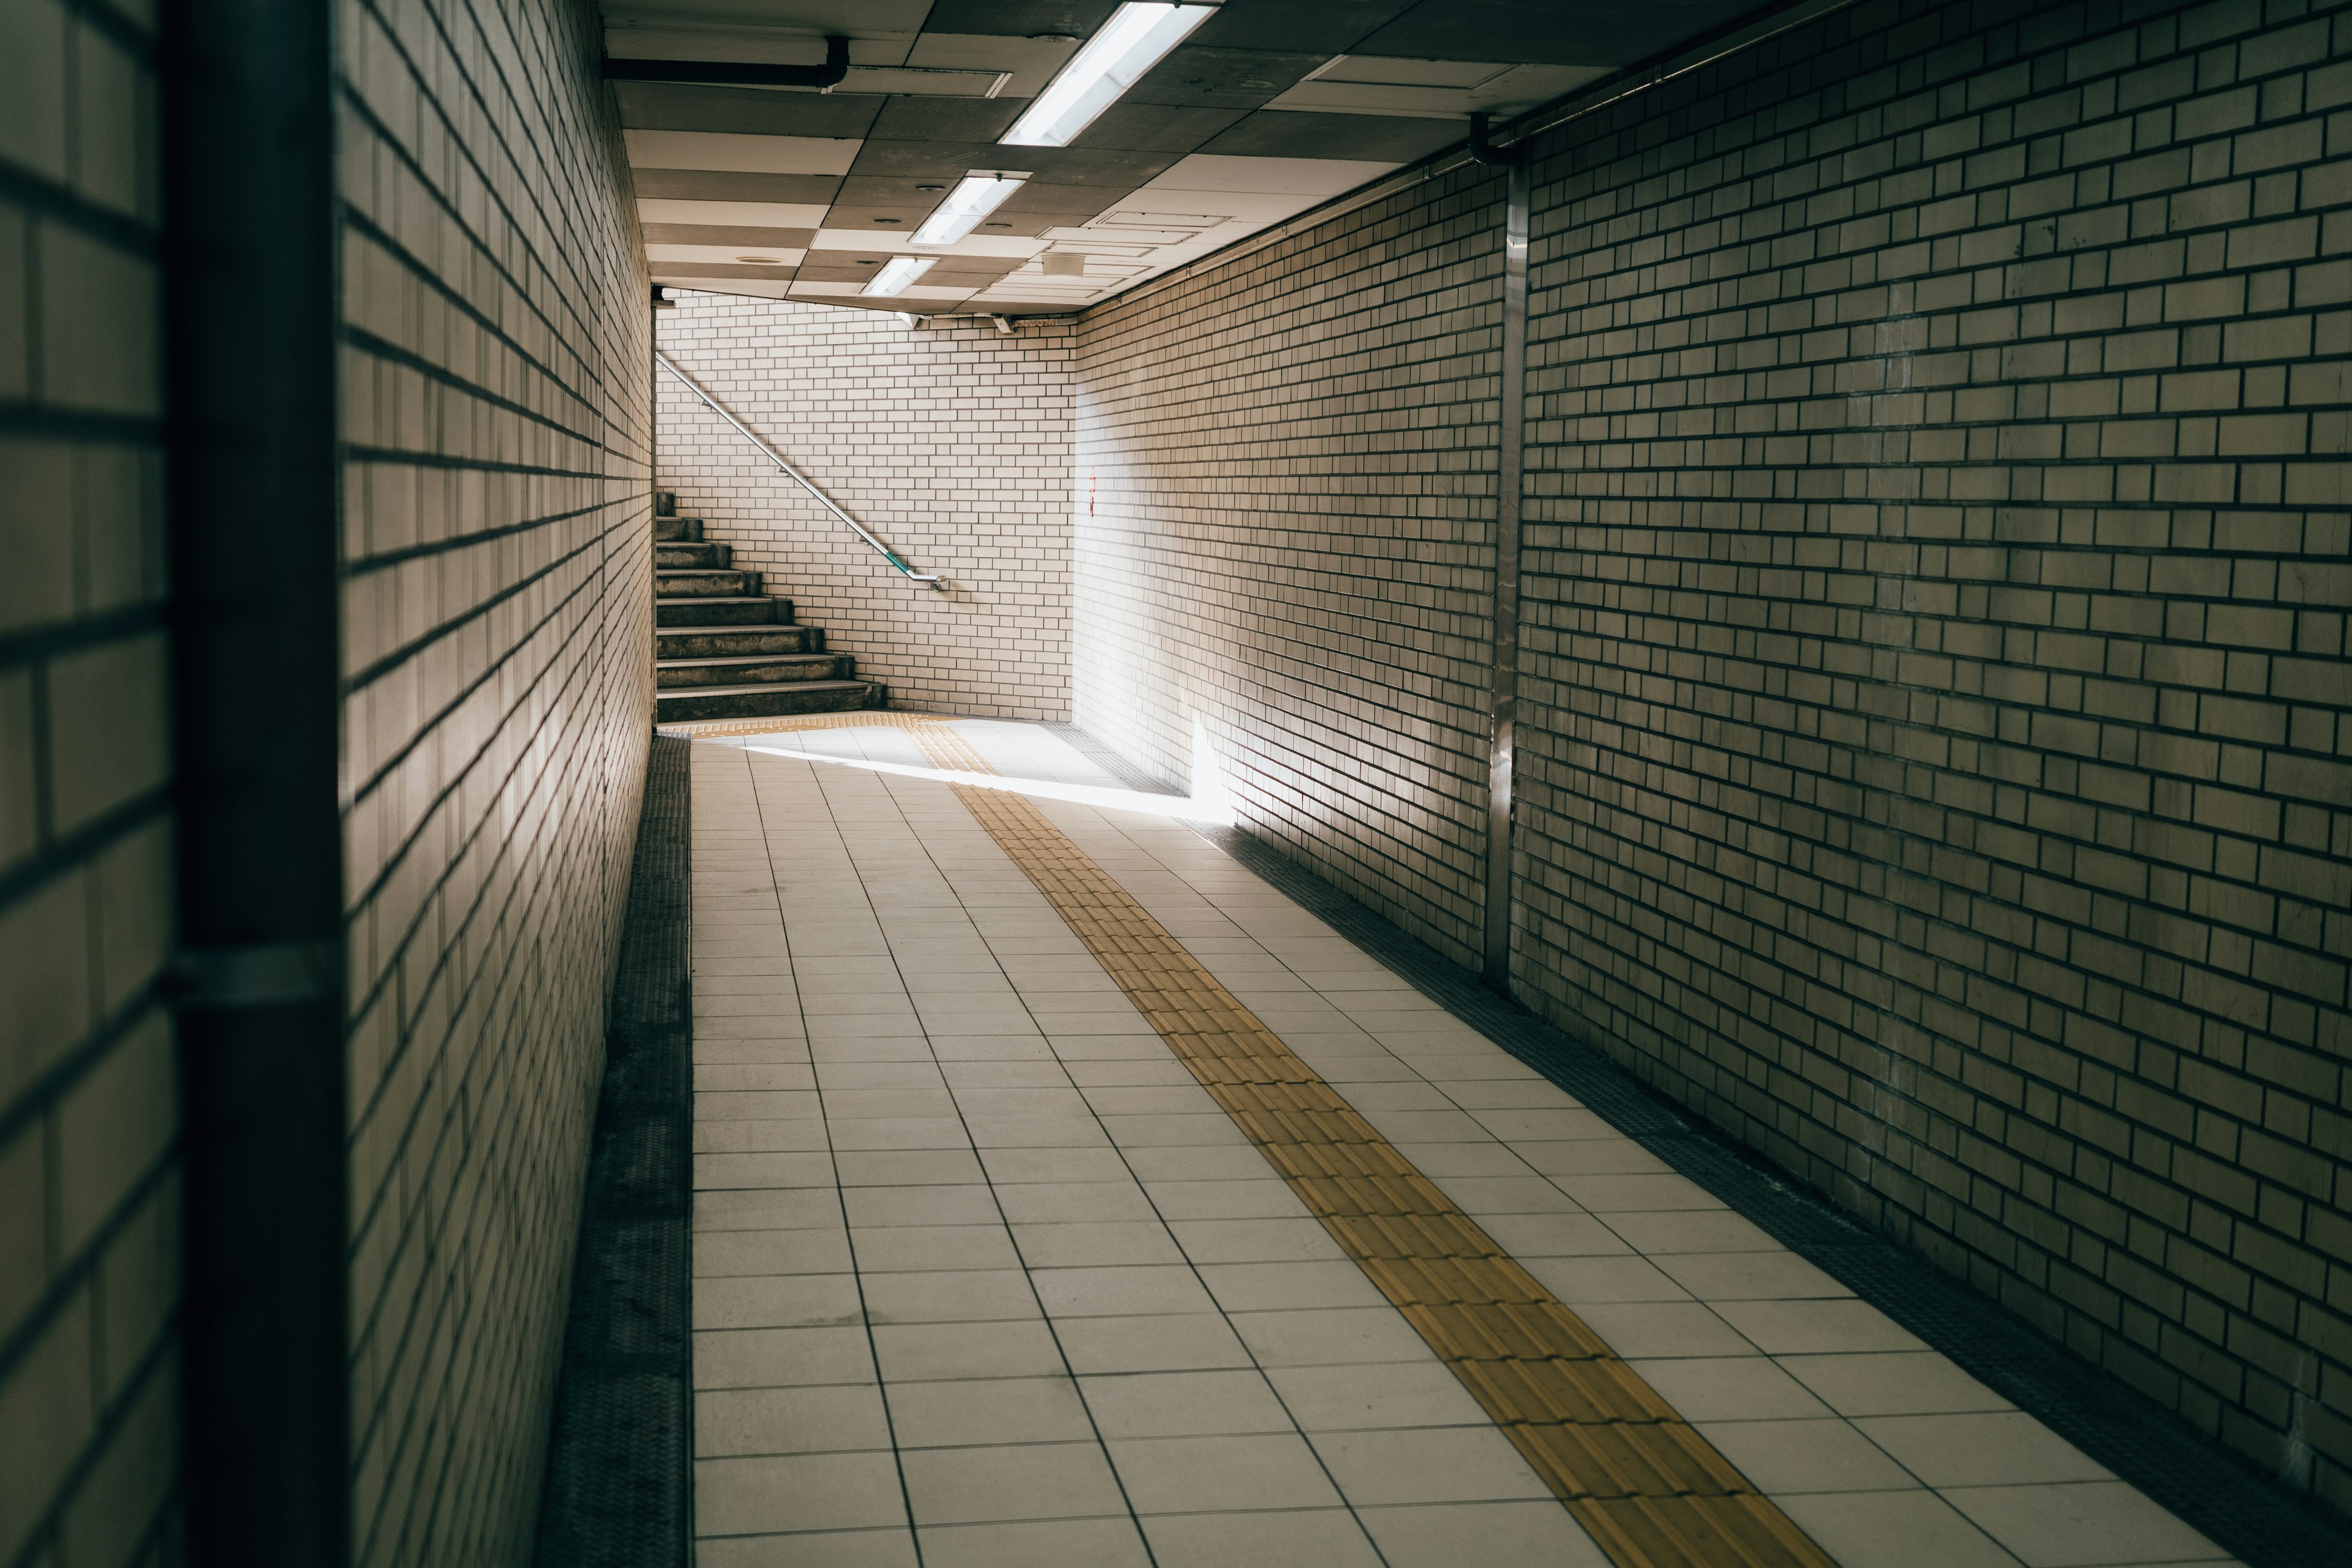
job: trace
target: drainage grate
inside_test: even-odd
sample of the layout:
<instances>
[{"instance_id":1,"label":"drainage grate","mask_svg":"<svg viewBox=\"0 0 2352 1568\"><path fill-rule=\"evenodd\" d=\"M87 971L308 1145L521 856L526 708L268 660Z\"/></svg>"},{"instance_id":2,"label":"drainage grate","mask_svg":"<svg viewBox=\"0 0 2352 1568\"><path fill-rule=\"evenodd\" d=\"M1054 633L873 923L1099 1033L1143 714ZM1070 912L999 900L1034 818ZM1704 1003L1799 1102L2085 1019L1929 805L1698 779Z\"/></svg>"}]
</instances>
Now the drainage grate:
<instances>
[{"instance_id":1,"label":"drainage grate","mask_svg":"<svg viewBox=\"0 0 2352 1568\"><path fill-rule=\"evenodd\" d=\"M683 1568L690 1560L688 1255L690 1053L688 817L688 740L654 738L608 1028L605 1073L593 1134L574 1279L549 1453L536 1560L544 1568Z\"/></svg>"},{"instance_id":2,"label":"drainage grate","mask_svg":"<svg viewBox=\"0 0 2352 1568\"><path fill-rule=\"evenodd\" d=\"M1543 1074L1614 1127L1962 1368L2252 1568L2307 1568L2322 1563L2352 1563L2352 1524L2310 1495L2287 1486L1910 1251L1871 1230L1649 1089L1600 1051L1491 992L1465 971L1248 833L1194 824L1195 830L1505 1050ZM1142 773L1083 731L1059 724L1048 728L1130 788L1156 794L1181 794Z\"/></svg>"}]
</instances>

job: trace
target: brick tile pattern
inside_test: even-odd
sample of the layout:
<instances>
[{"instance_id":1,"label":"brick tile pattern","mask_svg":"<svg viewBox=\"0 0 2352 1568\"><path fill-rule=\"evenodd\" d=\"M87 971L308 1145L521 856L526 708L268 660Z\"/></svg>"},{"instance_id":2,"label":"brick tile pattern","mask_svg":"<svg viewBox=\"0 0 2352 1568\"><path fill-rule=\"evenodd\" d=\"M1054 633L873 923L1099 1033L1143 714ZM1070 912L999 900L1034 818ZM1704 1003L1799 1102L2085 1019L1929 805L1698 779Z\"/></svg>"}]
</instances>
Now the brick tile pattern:
<instances>
[{"instance_id":1,"label":"brick tile pattern","mask_svg":"<svg viewBox=\"0 0 2352 1568\"><path fill-rule=\"evenodd\" d=\"M176 1114L170 1026L152 986L171 941L173 892L162 505L158 159L154 128L153 18L147 8L93 0L10 0L0 38L0 471L8 480L0 569L0 1563L160 1564L170 1538L179 1443L171 1323L178 1298Z\"/></svg>"},{"instance_id":2,"label":"brick tile pattern","mask_svg":"<svg viewBox=\"0 0 2352 1568\"><path fill-rule=\"evenodd\" d=\"M1185 278L1087 314L1077 353L1076 722L1164 778L1191 781L1198 737L1219 756L1249 824L1450 956L1469 960L1479 940L1499 307L1501 178L1475 170L1444 177L1272 246L1235 266Z\"/></svg>"},{"instance_id":3,"label":"brick tile pattern","mask_svg":"<svg viewBox=\"0 0 2352 1568\"><path fill-rule=\"evenodd\" d=\"M671 289L680 307L658 319L659 342L690 375L919 571L951 579L945 594L908 583L673 378L658 377L658 473L684 514L704 518L706 539L732 545L734 565L762 571L767 591L793 599L799 620L825 628L827 648L855 657L859 676L886 682L893 703L970 716L1061 720L1070 713L1071 323L1029 321L1008 337L982 320L905 326L894 314Z\"/></svg>"},{"instance_id":4,"label":"brick tile pattern","mask_svg":"<svg viewBox=\"0 0 2352 1568\"><path fill-rule=\"evenodd\" d=\"M355 1553L362 1564L513 1562L527 1556L566 1302L583 1163L651 718L650 310L593 5L560 0L474 8L435 0L347 0L341 15L345 306L345 792L350 970Z\"/></svg>"},{"instance_id":5,"label":"brick tile pattern","mask_svg":"<svg viewBox=\"0 0 2352 1568\"><path fill-rule=\"evenodd\" d=\"M2351 794L2345 361L2352 329L2352 12L2228 0L2203 5L1859 5L1549 133L1536 146L1516 975L1529 1004L1615 1048L1649 1079L2229 1443L2352 1507ZM1493 410L1494 186L1437 183L1089 313L1079 339L1078 720L1163 774L1183 777L1193 714L1206 717L1244 819L1446 952L1474 952ZM1460 250L1444 288L1418 281L1449 242Z\"/></svg>"},{"instance_id":6,"label":"brick tile pattern","mask_svg":"<svg viewBox=\"0 0 2352 1568\"><path fill-rule=\"evenodd\" d=\"M1523 981L1556 1014L1628 1044L1653 1079L2209 1429L2352 1504L2352 1079L2346 1075L2352 840L2343 354L2352 344L2352 14L2236 4L2116 13L2029 6L1863 8L1542 144L1536 171L1531 396Z\"/></svg>"}]
</instances>

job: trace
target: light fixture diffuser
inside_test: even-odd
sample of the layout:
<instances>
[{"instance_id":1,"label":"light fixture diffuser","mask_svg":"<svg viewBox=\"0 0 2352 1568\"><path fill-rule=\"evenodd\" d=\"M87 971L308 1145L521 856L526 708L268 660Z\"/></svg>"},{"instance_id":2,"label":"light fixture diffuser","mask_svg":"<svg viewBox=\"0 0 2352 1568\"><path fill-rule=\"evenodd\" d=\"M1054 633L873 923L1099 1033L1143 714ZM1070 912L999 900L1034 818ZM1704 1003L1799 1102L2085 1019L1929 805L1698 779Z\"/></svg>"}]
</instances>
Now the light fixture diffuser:
<instances>
[{"instance_id":1,"label":"light fixture diffuser","mask_svg":"<svg viewBox=\"0 0 2352 1568\"><path fill-rule=\"evenodd\" d=\"M1213 11L1216 5L1150 3L1147 0L1129 0L1068 62L999 142L1003 145L1064 147Z\"/></svg>"},{"instance_id":2,"label":"light fixture diffuser","mask_svg":"<svg viewBox=\"0 0 2352 1568\"><path fill-rule=\"evenodd\" d=\"M1027 180L1028 172L973 171L965 176L923 223L912 237L913 244L927 246L949 246L963 238Z\"/></svg>"},{"instance_id":3,"label":"light fixture diffuser","mask_svg":"<svg viewBox=\"0 0 2352 1568\"><path fill-rule=\"evenodd\" d=\"M903 290L936 264L937 258L899 256L886 263L877 274L861 290L862 295L881 297L895 296Z\"/></svg>"}]
</instances>

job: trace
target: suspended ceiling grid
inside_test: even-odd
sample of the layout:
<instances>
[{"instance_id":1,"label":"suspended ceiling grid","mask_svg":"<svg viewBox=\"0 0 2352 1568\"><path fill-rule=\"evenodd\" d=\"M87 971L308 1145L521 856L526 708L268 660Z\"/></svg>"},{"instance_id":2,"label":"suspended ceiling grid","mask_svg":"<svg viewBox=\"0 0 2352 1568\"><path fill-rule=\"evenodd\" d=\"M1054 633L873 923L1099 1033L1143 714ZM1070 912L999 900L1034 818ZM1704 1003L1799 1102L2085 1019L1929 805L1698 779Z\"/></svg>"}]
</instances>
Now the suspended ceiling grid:
<instances>
[{"instance_id":1,"label":"suspended ceiling grid","mask_svg":"<svg viewBox=\"0 0 2352 1568\"><path fill-rule=\"evenodd\" d=\"M1118 5L1106 0L604 0L607 53L617 58L822 64L828 35L850 39L848 77L827 89L616 82L653 279L685 288L923 313L1076 310L1463 140L1468 113L1515 114L1672 48L1755 9L1754 0L1229 0L1066 148L1006 147L996 141ZM915 229L964 174L978 170L1025 171L1029 181L969 237L945 248L912 245ZM860 294L880 266L907 253L940 258L917 282L891 298Z\"/></svg>"}]
</instances>

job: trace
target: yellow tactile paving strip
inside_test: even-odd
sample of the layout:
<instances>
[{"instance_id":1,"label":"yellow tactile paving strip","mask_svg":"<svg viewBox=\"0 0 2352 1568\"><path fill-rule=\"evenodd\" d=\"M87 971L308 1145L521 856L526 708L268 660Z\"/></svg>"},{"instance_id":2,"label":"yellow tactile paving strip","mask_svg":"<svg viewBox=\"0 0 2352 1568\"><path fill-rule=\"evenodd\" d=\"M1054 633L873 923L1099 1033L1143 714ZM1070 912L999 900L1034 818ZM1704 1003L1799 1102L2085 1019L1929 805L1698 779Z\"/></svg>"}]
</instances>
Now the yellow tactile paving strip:
<instances>
[{"instance_id":1,"label":"yellow tactile paving strip","mask_svg":"<svg viewBox=\"0 0 2352 1568\"><path fill-rule=\"evenodd\" d=\"M998 790L957 784L956 793L1301 1199L1456 1375L1616 1564L1634 1568L1833 1568L1832 1560L1658 1394L1264 1026L1129 894L1024 797ZM904 726L940 769L994 772L966 741L929 716L869 713L763 722L769 731L857 724Z\"/></svg>"}]
</instances>

